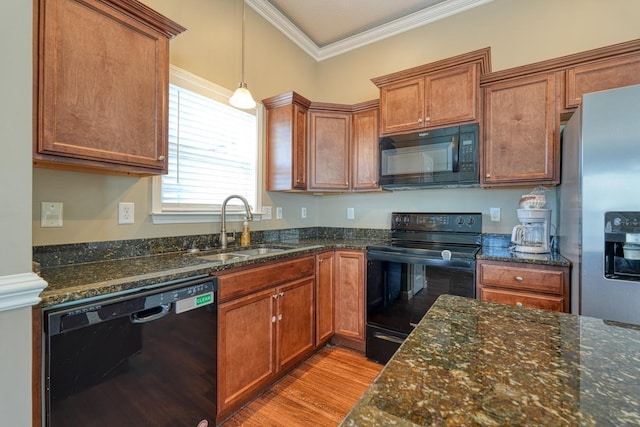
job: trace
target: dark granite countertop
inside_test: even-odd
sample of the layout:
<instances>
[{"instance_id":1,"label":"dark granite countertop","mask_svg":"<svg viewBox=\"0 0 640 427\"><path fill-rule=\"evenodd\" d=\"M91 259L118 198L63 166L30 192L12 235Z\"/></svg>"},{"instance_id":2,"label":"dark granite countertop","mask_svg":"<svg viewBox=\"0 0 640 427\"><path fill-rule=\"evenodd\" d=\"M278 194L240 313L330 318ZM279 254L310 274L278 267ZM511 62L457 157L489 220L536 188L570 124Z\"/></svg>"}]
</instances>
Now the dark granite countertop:
<instances>
[{"instance_id":1,"label":"dark granite countertop","mask_svg":"<svg viewBox=\"0 0 640 427\"><path fill-rule=\"evenodd\" d=\"M481 250L477 255L477 259L500 261L520 263L535 264L556 266L567 267L571 265L569 261L557 252L553 252L545 254L532 254L516 252L507 247L499 246L483 246Z\"/></svg>"},{"instance_id":2,"label":"dark granite countertop","mask_svg":"<svg viewBox=\"0 0 640 427\"><path fill-rule=\"evenodd\" d=\"M307 240L272 242L251 246L250 248L265 246L277 246L287 249L281 252L251 257L244 260L221 263L207 260L199 257L222 252L218 249L196 253L189 253L185 251L107 260L48 267L44 265L39 266L39 274L49 284L40 295L41 301L39 305L41 308L72 304L81 300L93 300L124 293L134 292L141 289L164 286L189 278L202 277L233 268L251 265L257 265L281 259L315 253L322 250L339 248L352 249L364 249L372 240L362 239L338 240L334 239L311 239ZM232 252L248 248L230 247L224 252Z\"/></svg>"},{"instance_id":3,"label":"dark granite countertop","mask_svg":"<svg viewBox=\"0 0 640 427\"><path fill-rule=\"evenodd\" d=\"M342 423L343 426L517 426L638 426L640 421L640 326L623 325L592 318L535 309L520 309L505 305L446 295L439 298Z\"/></svg>"}]
</instances>

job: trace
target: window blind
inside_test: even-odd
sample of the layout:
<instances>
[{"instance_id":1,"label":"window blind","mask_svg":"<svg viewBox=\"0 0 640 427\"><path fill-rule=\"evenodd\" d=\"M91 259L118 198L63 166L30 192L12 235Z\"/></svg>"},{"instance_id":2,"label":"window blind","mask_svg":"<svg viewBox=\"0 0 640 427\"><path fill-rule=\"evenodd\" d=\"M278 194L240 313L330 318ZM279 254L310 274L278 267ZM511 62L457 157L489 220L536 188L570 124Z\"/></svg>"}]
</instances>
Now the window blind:
<instances>
[{"instance_id":1,"label":"window blind","mask_svg":"<svg viewBox=\"0 0 640 427\"><path fill-rule=\"evenodd\" d=\"M257 149L257 127L255 114L239 110L226 104L172 84L169 89L169 157L168 174L162 177L162 211L207 211L219 209L224 199L231 194L240 194L246 197L252 208L256 207L257 188L256 177Z\"/></svg>"}]
</instances>

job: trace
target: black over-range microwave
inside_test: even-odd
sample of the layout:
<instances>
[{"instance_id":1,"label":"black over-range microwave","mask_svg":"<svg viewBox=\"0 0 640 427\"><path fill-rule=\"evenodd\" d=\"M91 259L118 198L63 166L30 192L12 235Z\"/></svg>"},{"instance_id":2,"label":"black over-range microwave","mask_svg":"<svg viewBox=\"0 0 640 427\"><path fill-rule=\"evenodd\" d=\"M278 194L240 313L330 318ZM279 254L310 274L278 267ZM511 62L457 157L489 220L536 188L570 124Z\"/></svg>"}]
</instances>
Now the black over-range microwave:
<instances>
[{"instance_id":1,"label":"black over-range microwave","mask_svg":"<svg viewBox=\"0 0 640 427\"><path fill-rule=\"evenodd\" d=\"M470 187L479 185L478 149L478 123L466 125L444 128L407 134L382 137L379 141L380 161L379 183L382 188L394 190L433 187Z\"/></svg>"}]
</instances>

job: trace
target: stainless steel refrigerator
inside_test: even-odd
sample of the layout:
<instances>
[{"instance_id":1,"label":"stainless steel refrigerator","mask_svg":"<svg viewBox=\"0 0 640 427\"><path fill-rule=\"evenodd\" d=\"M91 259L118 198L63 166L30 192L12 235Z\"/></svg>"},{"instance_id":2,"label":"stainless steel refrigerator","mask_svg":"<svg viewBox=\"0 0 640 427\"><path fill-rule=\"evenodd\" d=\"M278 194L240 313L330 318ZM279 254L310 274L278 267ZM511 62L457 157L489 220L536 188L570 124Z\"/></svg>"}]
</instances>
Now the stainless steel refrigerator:
<instances>
[{"instance_id":1,"label":"stainless steel refrigerator","mask_svg":"<svg viewBox=\"0 0 640 427\"><path fill-rule=\"evenodd\" d=\"M580 106L564 128L562 142L562 178L557 192L560 217L558 232L560 253L572 262L571 285L571 313L640 325L640 85L584 95Z\"/></svg>"}]
</instances>

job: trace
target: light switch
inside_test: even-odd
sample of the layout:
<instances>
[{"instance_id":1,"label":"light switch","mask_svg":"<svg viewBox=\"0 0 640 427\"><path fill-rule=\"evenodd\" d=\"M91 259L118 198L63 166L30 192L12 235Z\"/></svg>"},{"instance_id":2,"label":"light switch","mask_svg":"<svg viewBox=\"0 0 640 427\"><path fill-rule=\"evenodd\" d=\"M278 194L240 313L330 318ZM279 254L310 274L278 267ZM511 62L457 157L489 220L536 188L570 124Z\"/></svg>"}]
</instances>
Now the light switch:
<instances>
[{"instance_id":1,"label":"light switch","mask_svg":"<svg viewBox=\"0 0 640 427\"><path fill-rule=\"evenodd\" d=\"M63 202L41 202L41 227L47 228L48 227L63 227Z\"/></svg>"},{"instance_id":2,"label":"light switch","mask_svg":"<svg viewBox=\"0 0 640 427\"><path fill-rule=\"evenodd\" d=\"M355 215L354 208L352 207L348 208L347 209L347 219L355 219Z\"/></svg>"}]
</instances>

